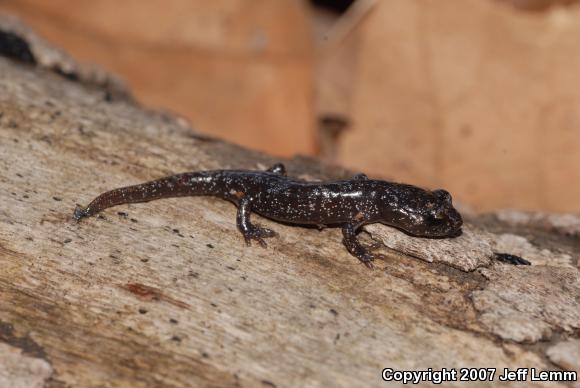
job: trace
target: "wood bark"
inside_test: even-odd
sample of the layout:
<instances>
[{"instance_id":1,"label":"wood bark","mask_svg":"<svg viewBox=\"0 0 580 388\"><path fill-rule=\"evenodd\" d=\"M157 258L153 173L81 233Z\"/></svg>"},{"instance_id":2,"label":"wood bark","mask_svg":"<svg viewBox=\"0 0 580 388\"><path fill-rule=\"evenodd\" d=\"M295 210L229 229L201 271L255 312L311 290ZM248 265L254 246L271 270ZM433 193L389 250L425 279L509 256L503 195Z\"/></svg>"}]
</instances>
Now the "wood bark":
<instances>
[{"instance_id":1,"label":"wood bark","mask_svg":"<svg viewBox=\"0 0 580 388\"><path fill-rule=\"evenodd\" d=\"M580 338L580 220L577 216L511 212L480 216L467 213L466 233L454 240L414 239L386 226L370 226L360 237L367 242L382 240L387 258L370 271L345 251L339 229L318 230L278 224L256 216L258 222L279 232L279 238L270 239L268 248L246 247L235 225L235 207L214 198L177 198L113 208L77 224L71 218L75 204L84 204L103 191L183 171L222 168L265 169L277 159L198 134L180 119L146 109L134 102L118 84L70 61L65 73L59 63L41 60L54 51L23 28L1 21L0 31L19 35L36 61L25 65L19 55L0 59L0 386L8 386L345 386L380 386L382 368L409 369L476 367L514 368L533 367L544 370L579 370ZM348 172L302 158L285 160L290 174L307 179L327 179L348 176ZM494 252L516 254L533 262L531 266L510 266L494 260ZM496 382L477 383L482 386L497 386ZM548 386L571 386L552 381Z\"/></svg>"}]
</instances>

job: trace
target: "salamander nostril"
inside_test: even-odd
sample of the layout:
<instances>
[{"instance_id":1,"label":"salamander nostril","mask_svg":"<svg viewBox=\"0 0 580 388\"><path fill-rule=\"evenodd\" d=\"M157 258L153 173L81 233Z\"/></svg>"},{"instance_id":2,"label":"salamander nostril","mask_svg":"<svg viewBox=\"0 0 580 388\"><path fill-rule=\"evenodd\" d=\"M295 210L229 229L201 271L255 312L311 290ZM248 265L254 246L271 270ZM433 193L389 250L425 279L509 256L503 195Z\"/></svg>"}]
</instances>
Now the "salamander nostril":
<instances>
[{"instance_id":1,"label":"salamander nostril","mask_svg":"<svg viewBox=\"0 0 580 388\"><path fill-rule=\"evenodd\" d=\"M461 227L457 228L453 233L451 233L449 237L457 237L461 236L463 232Z\"/></svg>"}]
</instances>

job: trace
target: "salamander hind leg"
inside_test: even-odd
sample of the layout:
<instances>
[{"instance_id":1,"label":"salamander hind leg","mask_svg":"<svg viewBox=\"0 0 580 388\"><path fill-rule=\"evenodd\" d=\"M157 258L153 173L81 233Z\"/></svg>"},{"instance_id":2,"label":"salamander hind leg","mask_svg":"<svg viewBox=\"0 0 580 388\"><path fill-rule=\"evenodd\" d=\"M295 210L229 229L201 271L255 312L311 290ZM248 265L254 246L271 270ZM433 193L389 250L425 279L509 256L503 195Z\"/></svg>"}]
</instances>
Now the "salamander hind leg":
<instances>
[{"instance_id":1,"label":"salamander hind leg","mask_svg":"<svg viewBox=\"0 0 580 388\"><path fill-rule=\"evenodd\" d=\"M242 198L239 202L237 217L237 226L244 238L247 245L250 246L252 240L257 241L262 247L266 248L267 244L263 239L277 236L277 233L273 230L255 225L250 222L251 208L251 201L247 198Z\"/></svg>"},{"instance_id":2,"label":"salamander hind leg","mask_svg":"<svg viewBox=\"0 0 580 388\"><path fill-rule=\"evenodd\" d=\"M265 171L270 172L279 175L286 176L286 169L283 163L276 163L268 169Z\"/></svg>"},{"instance_id":3,"label":"salamander hind leg","mask_svg":"<svg viewBox=\"0 0 580 388\"><path fill-rule=\"evenodd\" d=\"M342 229L343 235L343 242L347 249L349 253L356 257L366 266L370 269L374 268L372 261L376 258L385 258L385 256L378 254L373 253L368 249L363 246L358 240L356 236L356 231L362 224L349 223L344 225Z\"/></svg>"}]
</instances>

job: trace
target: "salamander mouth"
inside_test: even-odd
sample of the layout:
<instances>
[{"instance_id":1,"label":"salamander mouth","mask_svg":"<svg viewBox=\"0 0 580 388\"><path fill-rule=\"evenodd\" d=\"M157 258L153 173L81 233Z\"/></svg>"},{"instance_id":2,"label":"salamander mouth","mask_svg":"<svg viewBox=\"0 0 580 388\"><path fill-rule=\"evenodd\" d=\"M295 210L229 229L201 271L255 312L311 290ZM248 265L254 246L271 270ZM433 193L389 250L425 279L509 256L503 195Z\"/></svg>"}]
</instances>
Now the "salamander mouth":
<instances>
[{"instance_id":1,"label":"salamander mouth","mask_svg":"<svg viewBox=\"0 0 580 388\"><path fill-rule=\"evenodd\" d=\"M410 236L415 237L421 238L436 239L453 238L461 236L463 234L462 225L460 224L456 228L426 229L419 230L415 228L406 228L401 226L384 223L386 225L397 229Z\"/></svg>"}]
</instances>

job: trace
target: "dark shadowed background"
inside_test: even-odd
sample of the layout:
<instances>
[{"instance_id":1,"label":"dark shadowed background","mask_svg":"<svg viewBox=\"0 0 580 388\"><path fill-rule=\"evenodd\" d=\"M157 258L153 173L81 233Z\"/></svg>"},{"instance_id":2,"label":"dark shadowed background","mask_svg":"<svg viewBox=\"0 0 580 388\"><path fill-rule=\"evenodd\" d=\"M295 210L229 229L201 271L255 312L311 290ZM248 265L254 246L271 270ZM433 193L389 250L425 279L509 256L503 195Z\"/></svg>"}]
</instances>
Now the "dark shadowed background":
<instances>
[{"instance_id":1,"label":"dark shadowed background","mask_svg":"<svg viewBox=\"0 0 580 388\"><path fill-rule=\"evenodd\" d=\"M332 162L380 177L451 191L457 199L479 211L506 207L555 211L580 211L580 6L574 1L520 0L358 0L354 1L244 0L125 0L121 2L110 0L2 0L0 11L14 14L80 60L96 64L123 77L139 100L150 106L180 113L198 130L280 156L299 154L320 156Z\"/></svg>"}]
</instances>

